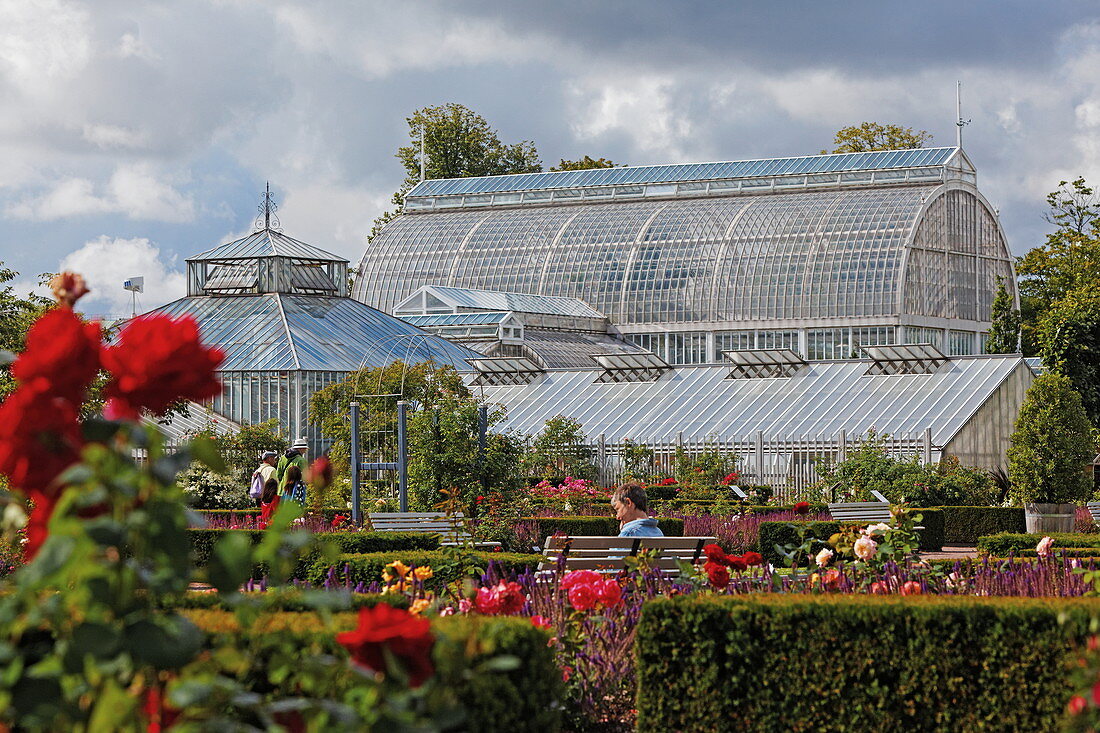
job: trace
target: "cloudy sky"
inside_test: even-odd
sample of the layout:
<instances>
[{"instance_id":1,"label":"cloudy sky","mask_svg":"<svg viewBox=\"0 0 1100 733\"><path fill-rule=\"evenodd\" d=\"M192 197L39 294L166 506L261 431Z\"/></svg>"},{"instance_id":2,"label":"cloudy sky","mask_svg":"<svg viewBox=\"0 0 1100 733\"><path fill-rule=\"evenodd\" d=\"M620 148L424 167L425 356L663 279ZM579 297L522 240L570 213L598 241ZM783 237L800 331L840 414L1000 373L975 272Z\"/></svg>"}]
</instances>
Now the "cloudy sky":
<instances>
[{"instance_id":1,"label":"cloudy sky","mask_svg":"<svg viewBox=\"0 0 1100 733\"><path fill-rule=\"evenodd\" d=\"M979 168L979 187L1000 211L1014 252L1021 253L1043 240L1043 196L1065 178L1080 174L1100 183L1100 6L1093 2L1014 0L893 2L646 2L635 0L554 3L193 0L185 3L100 0L0 0L0 259L30 284L39 272L75 269L84 272L96 290L87 310L102 315L129 311L122 278L144 274L148 286L140 305L150 308L184 293L183 258L252 230L260 189L270 179L286 233L357 260L371 224L404 176L393 151L408 140L404 118L417 107L458 101L487 117L505 141L534 140L545 164L586 154L632 164L739 159L817 153L843 125L869 120L900 123L931 131L934 144L953 144L955 80L964 84L965 147Z\"/></svg>"}]
</instances>

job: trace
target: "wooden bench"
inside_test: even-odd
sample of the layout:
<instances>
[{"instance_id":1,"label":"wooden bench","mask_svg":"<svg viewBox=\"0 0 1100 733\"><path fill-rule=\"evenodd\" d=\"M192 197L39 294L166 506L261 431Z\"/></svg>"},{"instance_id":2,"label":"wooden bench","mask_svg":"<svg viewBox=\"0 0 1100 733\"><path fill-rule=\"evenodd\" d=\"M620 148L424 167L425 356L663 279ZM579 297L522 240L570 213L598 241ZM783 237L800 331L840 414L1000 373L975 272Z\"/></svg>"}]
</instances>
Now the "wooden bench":
<instances>
[{"instance_id":1,"label":"wooden bench","mask_svg":"<svg viewBox=\"0 0 1100 733\"><path fill-rule=\"evenodd\" d=\"M380 512L368 514L372 530L378 532L418 532L439 534L441 538L440 542L441 546L454 546L471 545L475 547L492 547L499 546L500 542L485 542L476 540L464 527L464 517L462 513L449 514L442 512Z\"/></svg>"},{"instance_id":2,"label":"wooden bench","mask_svg":"<svg viewBox=\"0 0 1100 733\"><path fill-rule=\"evenodd\" d=\"M564 570L568 571L584 569L610 573L627 569L626 558L637 556L642 550L660 550L653 566L664 571L675 571L679 569L678 560L686 561L695 564L703 559L703 546L717 542L715 537L661 537L571 536L551 535L546 540L543 550L545 557L539 567L540 574L558 568L560 559L564 558Z\"/></svg>"},{"instance_id":3,"label":"wooden bench","mask_svg":"<svg viewBox=\"0 0 1100 733\"><path fill-rule=\"evenodd\" d=\"M891 520L890 504L876 501L874 502L833 503L828 504L828 510L833 519L843 523L875 523L882 522L890 524Z\"/></svg>"},{"instance_id":4,"label":"wooden bench","mask_svg":"<svg viewBox=\"0 0 1100 733\"><path fill-rule=\"evenodd\" d=\"M1087 502L1086 507L1090 514L1092 520L1096 525L1100 526L1100 502Z\"/></svg>"}]
</instances>

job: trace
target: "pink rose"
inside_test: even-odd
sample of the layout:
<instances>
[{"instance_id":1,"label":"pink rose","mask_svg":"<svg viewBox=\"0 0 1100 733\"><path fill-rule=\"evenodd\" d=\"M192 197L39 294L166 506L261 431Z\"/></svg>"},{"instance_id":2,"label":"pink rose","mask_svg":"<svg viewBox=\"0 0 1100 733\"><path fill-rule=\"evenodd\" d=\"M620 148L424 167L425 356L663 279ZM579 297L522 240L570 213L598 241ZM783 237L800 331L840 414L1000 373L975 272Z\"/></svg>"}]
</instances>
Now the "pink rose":
<instances>
[{"instance_id":1,"label":"pink rose","mask_svg":"<svg viewBox=\"0 0 1100 733\"><path fill-rule=\"evenodd\" d=\"M1048 559L1052 553L1053 542L1052 538L1048 536L1044 536L1039 542L1036 547L1036 552L1039 558Z\"/></svg>"},{"instance_id":2,"label":"pink rose","mask_svg":"<svg viewBox=\"0 0 1100 733\"><path fill-rule=\"evenodd\" d=\"M587 611L594 607L599 601L599 594L593 585L589 584L573 585L568 592L568 599L573 608L578 611Z\"/></svg>"},{"instance_id":3,"label":"pink rose","mask_svg":"<svg viewBox=\"0 0 1100 733\"><path fill-rule=\"evenodd\" d=\"M598 589L598 593L599 603L606 608L612 608L618 606L622 601L622 591L620 585L616 580L611 579L602 582Z\"/></svg>"},{"instance_id":4,"label":"pink rose","mask_svg":"<svg viewBox=\"0 0 1100 733\"><path fill-rule=\"evenodd\" d=\"M592 570L578 570L567 573L561 580L561 588L568 590L577 585L586 585L602 581L603 577L600 573Z\"/></svg>"}]
</instances>

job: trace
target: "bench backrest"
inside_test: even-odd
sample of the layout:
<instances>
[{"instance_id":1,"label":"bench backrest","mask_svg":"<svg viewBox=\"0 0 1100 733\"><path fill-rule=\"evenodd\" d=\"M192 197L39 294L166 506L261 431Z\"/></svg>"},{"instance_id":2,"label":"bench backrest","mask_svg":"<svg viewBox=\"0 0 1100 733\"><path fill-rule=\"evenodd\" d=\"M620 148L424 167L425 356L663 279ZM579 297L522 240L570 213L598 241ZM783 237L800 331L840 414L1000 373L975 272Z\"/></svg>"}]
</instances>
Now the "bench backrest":
<instances>
[{"instance_id":1,"label":"bench backrest","mask_svg":"<svg viewBox=\"0 0 1100 733\"><path fill-rule=\"evenodd\" d=\"M1100 524L1100 502L1087 502L1086 506L1094 523Z\"/></svg>"},{"instance_id":2,"label":"bench backrest","mask_svg":"<svg viewBox=\"0 0 1100 733\"><path fill-rule=\"evenodd\" d=\"M540 571L556 568L560 558L564 556L565 570L587 569L609 572L623 570L626 566L625 558L635 556L644 550L660 550L659 556L653 565L663 570L675 570L679 568L678 561L697 562L703 558L703 546L717 542L715 537L634 537L600 536L574 537L551 534L546 540L544 547L545 558L540 567Z\"/></svg>"},{"instance_id":3,"label":"bench backrest","mask_svg":"<svg viewBox=\"0 0 1100 733\"><path fill-rule=\"evenodd\" d=\"M842 522L891 522L890 505L879 502L855 502L853 503L844 503L828 504L829 512L833 519Z\"/></svg>"},{"instance_id":4,"label":"bench backrest","mask_svg":"<svg viewBox=\"0 0 1100 733\"><path fill-rule=\"evenodd\" d=\"M373 531L382 532L425 532L438 533L449 539L455 537L466 539L470 537L463 525L464 518L461 513L451 514L440 512L386 512L367 514Z\"/></svg>"}]
</instances>

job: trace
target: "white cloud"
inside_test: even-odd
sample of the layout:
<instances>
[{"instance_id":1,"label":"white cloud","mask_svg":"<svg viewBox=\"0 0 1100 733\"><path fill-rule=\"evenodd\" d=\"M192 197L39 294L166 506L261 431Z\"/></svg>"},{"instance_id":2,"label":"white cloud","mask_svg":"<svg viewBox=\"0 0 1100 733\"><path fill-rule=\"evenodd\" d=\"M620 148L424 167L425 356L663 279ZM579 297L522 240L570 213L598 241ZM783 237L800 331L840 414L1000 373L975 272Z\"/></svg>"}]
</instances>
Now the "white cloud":
<instances>
[{"instance_id":1,"label":"white cloud","mask_svg":"<svg viewBox=\"0 0 1100 733\"><path fill-rule=\"evenodd\" d=\"M149 164L137 163L118 166L102 191L97 193L93 182L80 178L69 178L61 180L45 193L26 198L9 206L6 213L15 218L39 221L47 221L92 214L121 214L131 219L170 222L190 222L195 216L195 204L191 198L180 193L153 173Z\"/></svg>"},{"instance_id":2,"label":"white cloud","mask_svg":"<svg viewBox=\"0 0 1100 733\"><path fill-rule=\"evenodd\" d=\"M673 93L677 87L675 79L668 76L626 74L619 76L591 77L567 83L566 90L574 109L572 128L575 135L582 140L595 140L612 133L627 136L643 155L662 157L670 161L684 159L686 146L690 144L693 130L691 122L676 106Z\"/></svg>"},{"instance_id":3,"label":"white cloud","mask_svg":"<svg viewBox=\"0 0 1100 733\"><path fill-rule=\"evenodd\" d=\"M114 238L101 235L68 255L61 261L59 269L82 273L92 292L81 301L84 311L91 314L117 315L130 313L131 293L122 289L123 280L133 276L144 276L144 293L138 295L138 313L186 295L186 280L184 272L177 268L177 257L163 255L159 247L145 238Z\"/></svg>"},{"instance_id":4,"label":"white cloud","mask_svg":"<svg viewBox=\"0 0 1100 733\"><path fill-rule=\"evenodd\" d=\"M84 123L82 135L83 139L103 149L114 148L137 148L145 144L145 136L140 132L126 126L118 125Z\"/></svg>"},{"instance_id":5,"label":"white cloud","mask_svg":"<svg viewBox=\"0 0 1100 733\"><path fill-rule=\"evenodd\" d=\"M51 82L73 77L83 69L90 56L90 40L88 34L88 14L86 10L74 4L57 0L0 0L0 77L6 77L26 93L34 95L47 90Z\"/></svg>"}]
</instances>

